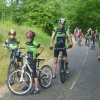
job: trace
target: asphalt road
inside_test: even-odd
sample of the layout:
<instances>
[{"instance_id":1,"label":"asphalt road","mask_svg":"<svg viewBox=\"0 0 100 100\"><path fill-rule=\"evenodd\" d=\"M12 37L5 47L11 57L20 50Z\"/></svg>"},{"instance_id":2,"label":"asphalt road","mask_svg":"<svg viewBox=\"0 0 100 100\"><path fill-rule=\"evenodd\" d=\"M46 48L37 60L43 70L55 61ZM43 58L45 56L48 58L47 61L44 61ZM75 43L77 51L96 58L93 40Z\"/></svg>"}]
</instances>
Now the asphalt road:
<instances>
[{"instance_id":1,"label":"asphalt road","mask_svg":"<svg viewBox=\"0 0 100 100\"><path fill-rule=\"evenodd\" d=\"M64 84L61 83L59 77L59 73L57 73L57 78L53 80L52 85L51 87L47 89L42 89L41 87L41 93L36 95L32 94L31 95L19 96L14 95L9 92L8 94L7 92L3 98L0 98L0 100L100 100L100 62L97 60L96 55L96 50L91 50L87 47L83 45L78 47L76 43L75 45L72 49L68 51L69 67L70 75L69 77Z\"/></svg>"}]
</instances>

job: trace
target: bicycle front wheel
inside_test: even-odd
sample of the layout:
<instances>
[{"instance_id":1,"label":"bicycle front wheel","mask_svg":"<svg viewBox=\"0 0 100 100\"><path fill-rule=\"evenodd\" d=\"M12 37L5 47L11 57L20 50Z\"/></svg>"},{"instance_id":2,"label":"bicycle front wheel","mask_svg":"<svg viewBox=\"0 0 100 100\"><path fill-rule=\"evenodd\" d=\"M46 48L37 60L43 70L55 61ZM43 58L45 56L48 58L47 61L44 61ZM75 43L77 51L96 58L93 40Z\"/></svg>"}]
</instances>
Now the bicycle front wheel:
<instances>
[{"instance_id":1,"label":"bicycle front wheel","mask_svg":"<svg viewBox=\"0 0 100 100\"><path fill-rule=\"evenodd\" d=\"M10 62L9 66L8 67L8 71L7 76L9 77L10 74L14 71L15 71L16 65L15 61L14 63L12 63Z\"/></svg>"},{"instance_id":2,"label":"bicycle front wheel","mask_svg":"<svg viewBox=\"0 0 100 100\"><path fill-rule=\"evenodd\" d=\"M10 75L7 81L7 85L10 91L14 94L19 95L23 95L29 92L31 89L33 83L31 75L27 72L26 71L24 72L21 70L17 70L15 71L11 74Z\"/></svg>"},{"instance_id":3,"label":"bicycle front wheel","mask_svg":"<svg viewBox=\"0 0 100 100\"><path fill-rule=\"evenodd\" d=\"M60 61L59 62L59 67L60 79L63 84L65 81L65 72L64 65L64 61L62 60Z\"/></svg>"},{"instance_id":4,"label":"bicycle front wheel","mask_svg":"<svg viewBox=\"0 0 100 100\"><path fill-rule=\"evenodd\" d=\"M51 85L52 81L52 70L50 66L49 65L45 65L41 67L39 75L39 82L41 86L41 87L46 88L47 88Z\"/></svg>"}]
</instances>

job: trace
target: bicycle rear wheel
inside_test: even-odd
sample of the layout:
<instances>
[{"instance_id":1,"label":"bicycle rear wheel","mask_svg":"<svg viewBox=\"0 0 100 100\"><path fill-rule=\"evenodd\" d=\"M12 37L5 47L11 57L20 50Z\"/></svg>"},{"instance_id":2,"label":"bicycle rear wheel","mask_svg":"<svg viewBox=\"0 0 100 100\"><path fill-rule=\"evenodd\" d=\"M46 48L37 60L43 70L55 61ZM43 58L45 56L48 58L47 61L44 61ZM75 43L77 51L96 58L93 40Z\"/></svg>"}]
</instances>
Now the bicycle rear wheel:
<instances>
[{"instance_id":1,"label":"bicycle rear wheel","mask_svg":"<svg viewBox=\"0 0 100 100\"><path fill-rule=\"evenodd\" d=\"M10 91L14 94L19 95L23 95L29 92L31 89L33 82L30 74L27 72L25 71L23 74L22 70L17 70L15 71L11 74L10 75L7 81L7 85ZM13 84L12 82L13 80Z\"/></svg>"},{"instance_id":2,"label":"bicycle rear wheel","mask_svg":"<svg viewBox=\"0 0 100 100\"><path fill-rule=\"evenodd\" d=\"M46 88L47 88L51 85L52 81L52 70L49 65L43 65L40 70L39 75L39 82L41 86L41 87Z\"/></svg>"},{"instance_id":3,"label":"bicycle rear wheel","mask_svg":"<svg viewBox=\"0 0 100 100\"><path fill-rule=\"evenodd\" d=\"M65 74L64 65L64 61L61 59L59 62L59 67L60 79L63 84L65 81Z\"/></svg>"}]
</instances>

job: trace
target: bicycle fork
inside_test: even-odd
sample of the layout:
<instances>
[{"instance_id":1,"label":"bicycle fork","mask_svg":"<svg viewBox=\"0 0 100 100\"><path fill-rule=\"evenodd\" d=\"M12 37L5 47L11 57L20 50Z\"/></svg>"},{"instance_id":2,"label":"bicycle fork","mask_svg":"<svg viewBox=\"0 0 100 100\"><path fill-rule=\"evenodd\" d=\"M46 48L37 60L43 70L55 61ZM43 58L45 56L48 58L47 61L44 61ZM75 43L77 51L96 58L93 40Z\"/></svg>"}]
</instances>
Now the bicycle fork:
<instances>
[{"instance_id":1,"label":"bicycle fork","mask_svg":"<svg viewBox=\"0 0 100 100\"><path fill-rule=\"evenodd\" d=\"M19 82L24 82L24 78L23 78L25 70L24 72L24 68L22 68L21 72L21 76Z\"/></svg>"}]
</instances>

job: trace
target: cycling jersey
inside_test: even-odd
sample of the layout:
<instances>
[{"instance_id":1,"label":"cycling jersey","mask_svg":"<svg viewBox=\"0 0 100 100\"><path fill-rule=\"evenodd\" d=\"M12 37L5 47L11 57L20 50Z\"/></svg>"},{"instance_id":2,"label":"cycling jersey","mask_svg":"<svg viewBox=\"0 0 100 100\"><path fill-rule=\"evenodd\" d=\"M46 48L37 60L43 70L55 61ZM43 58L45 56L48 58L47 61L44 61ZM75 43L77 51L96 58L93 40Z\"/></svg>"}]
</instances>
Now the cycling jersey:
<instances>
[{"instance_id":1,"label":"cycling jersey","mask_svg":"<svg viewBox=\"0 0 100 100\"><path fill-rule=\"evenodd\" d=\"M26 45L27 52L30 52L32 57L34 58L32 59L36 59L38 48L40 47L40 43L39 45L36 41L33 40L32 42L27 42Z\"/></svg>"},{"instance_id":2,"label":"cycling jersey","mask_svg":"<svg viewBox=\"0 0 100 100\"><path fill-rule=\"evenodd\" d=\"M61 48L65 47L66 39L66 31L63 27L63 29L58 28L57 30L57 28L53 30L56 34L55 37L55 47L57 48Z\"/></svg>"},{"instance_id":3,"label":"cycling jersey","mask_svg":"<svg viewBox=\"0 0 100 100\"><path fill-rule=\"evenodd\" d=\"M18 48L19 44L18 46L19 42L19 41L16 40L18 39L10 39L6 40L5 44L9 50L12 50Z\"/></svg>"}]
</instances>

